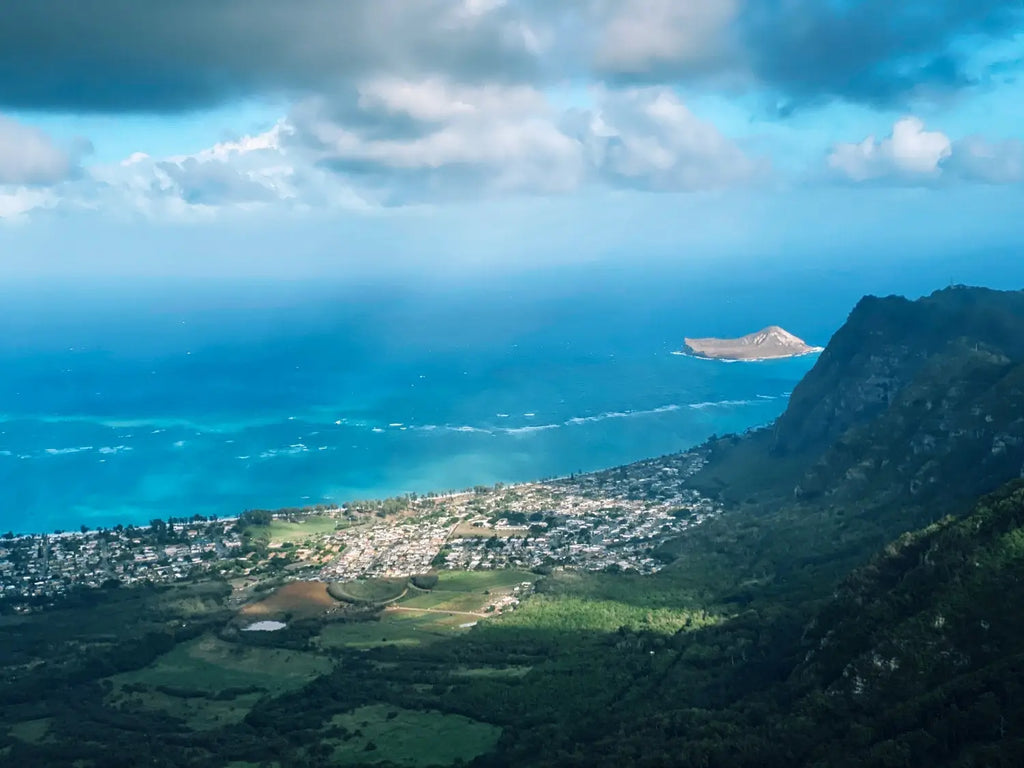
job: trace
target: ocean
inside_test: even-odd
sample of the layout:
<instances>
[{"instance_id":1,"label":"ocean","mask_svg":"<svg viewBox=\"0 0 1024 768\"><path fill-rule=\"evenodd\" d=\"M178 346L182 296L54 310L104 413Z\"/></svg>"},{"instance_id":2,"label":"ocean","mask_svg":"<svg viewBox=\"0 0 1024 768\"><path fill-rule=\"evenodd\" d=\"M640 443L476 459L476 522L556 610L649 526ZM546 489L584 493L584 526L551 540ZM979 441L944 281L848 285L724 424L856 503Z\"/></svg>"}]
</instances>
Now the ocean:
<instances>
[{"instance_id":1,"label":"ocean","mask_svg":"<svg viewBox=\"0 0 1024 768\"><path fill-rule=\"evenodd\" d=\"M245 509L312 504L534 479L592 470L690 448L715 433L740 432L769 422L784 410L790 392L817 358L730 364L675 355L686 335L738 335L778 323L813 344L824 345L856 301L857 288L832 285L832 303L796 299L791 281L772 291L761 276L744 282L626 277L613 273L553 276L541 285L522 277L480 286L246 284L96 287L8 297L0 316L5 331L0 346L0 529L20 532L145 523L154 517L236 514Z\"/></svg>"}]
</instances>

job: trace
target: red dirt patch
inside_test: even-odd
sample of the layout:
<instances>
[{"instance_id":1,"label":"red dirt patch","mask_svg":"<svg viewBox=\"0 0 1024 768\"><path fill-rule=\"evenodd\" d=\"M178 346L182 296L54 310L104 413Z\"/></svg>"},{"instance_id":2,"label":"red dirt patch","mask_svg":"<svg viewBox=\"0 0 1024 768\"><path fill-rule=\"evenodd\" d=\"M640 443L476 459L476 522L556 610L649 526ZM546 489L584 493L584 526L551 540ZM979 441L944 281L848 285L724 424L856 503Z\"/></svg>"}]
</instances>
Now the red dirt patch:
<instances>
[{"instance_id":1,"label":"red dirt patch","mask_svg":"<svg viewBox=\"0 0 1024 768\"><path fill-rule=\"evenodd\" d=\"M338 607L339 603L327 593L327 584L321 582L292 582L283 586L261 601L244 606L239 614L248 618L290 614L296 619L313 618L321 615L330 609Z\"/></svg>"}]
</instances>

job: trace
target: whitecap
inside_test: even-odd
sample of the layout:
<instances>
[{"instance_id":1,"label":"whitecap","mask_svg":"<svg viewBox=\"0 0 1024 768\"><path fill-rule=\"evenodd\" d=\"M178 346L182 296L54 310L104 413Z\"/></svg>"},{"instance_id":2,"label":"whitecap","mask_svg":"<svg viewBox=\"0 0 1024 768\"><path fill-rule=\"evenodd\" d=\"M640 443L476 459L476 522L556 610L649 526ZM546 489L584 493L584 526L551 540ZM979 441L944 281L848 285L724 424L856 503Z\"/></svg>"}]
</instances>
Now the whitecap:
<instances>
[{"instance_id":1,"label":"whitecap","mask_svg":"<svg viewBox=\"0 0 1024 768\"><path fill-rule=\"evenodd\" d=\"M507 434L526 434L534 432L546 431L553 429L558 429L563 425L555 424L546 424L544 425L536 425L513 428L508 428L501 431Z\"/></svg>"},{"instance_id":2,"label":"whitecap","mask_svg":"<svg viewBox=\"0 0 1024 768\"><path fill-rule=\"evenodd\" d=\"M263 459L272 458L281 455L297 455L303 453L308 452L308 447L301 443L297 443L289 446L283 449L270 449L261 453L259 457Z\"/></svg>"},{"instance_id":3,"label":"whitecap","mask_svg":"<svg viewBox=\"0 0 1024 768\"><path fill-rule=\"evenodd\" d=\"M80 447L58 448L48 448L44 449L44 452L49 455L67 455L94 450L94 446L82 446Z\"/></svg>"},{"instance_id":4,"label":"whitecap","mask_svg":"<svg viewBox=\"0 0 1024 768\"><path fill-rule=\"evenodd\" d=\"M710 401L688 404L691 409L700 410L713 407L725 407L749 405L754 402L750 400L723 400L719 401Z\"/></svg>"}]
</instances>

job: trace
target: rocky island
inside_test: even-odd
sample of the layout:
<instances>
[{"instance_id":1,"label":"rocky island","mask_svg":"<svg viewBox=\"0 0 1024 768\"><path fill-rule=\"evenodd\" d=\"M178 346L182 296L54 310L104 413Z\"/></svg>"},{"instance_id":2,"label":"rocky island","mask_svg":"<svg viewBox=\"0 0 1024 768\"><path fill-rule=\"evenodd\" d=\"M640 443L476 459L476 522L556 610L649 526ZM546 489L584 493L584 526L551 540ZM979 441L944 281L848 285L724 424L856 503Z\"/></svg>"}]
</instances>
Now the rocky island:
<instances>
[{"instance_id":1,"label":"rocky island","mask_svg":"<svg viewBox=\"0 0 1024 768\"><path fill-rule=\"evenodd\" d=\"M729 361L751 361L786 358L821 352L822 348L809 345L801 339L778 326L773 325L751 334L738 338L731 339L711 338L685 338L683 353L696 357Z\"/></svg>"}]
</instances>

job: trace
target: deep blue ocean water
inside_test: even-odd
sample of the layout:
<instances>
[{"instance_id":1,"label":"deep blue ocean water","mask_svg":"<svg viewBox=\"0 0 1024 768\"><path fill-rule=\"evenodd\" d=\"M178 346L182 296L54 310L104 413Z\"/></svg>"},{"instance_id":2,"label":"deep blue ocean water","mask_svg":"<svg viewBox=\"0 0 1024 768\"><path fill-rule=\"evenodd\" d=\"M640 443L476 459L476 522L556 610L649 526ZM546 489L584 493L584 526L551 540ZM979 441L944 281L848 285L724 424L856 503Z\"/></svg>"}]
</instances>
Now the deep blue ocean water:
<instances>
[{"instance_id":1,"label":"deep blue ocean water","mask_svg":"<svg viewBox=\"0 0 1024 768\"><path fill-rule=\"evenodd\" d=\"M309 504L531 479L594 469L689 448L715 433L738 432L771 421L785 408L788 395L816 358L754 363L712 363L674 354L686 335L740 335L774 323L823 346L851 309L862 288L837 277L826 285L809 275L801 283L764 274L739 282L728 274L717 281L655 277L643 280L611 274L564 276L539 285L524 279L479 287L253 285L109 287L8 296L0 313L0 530L55 530L196 514L234 515L246 508Z\"/></svg>"}]
</instances>

